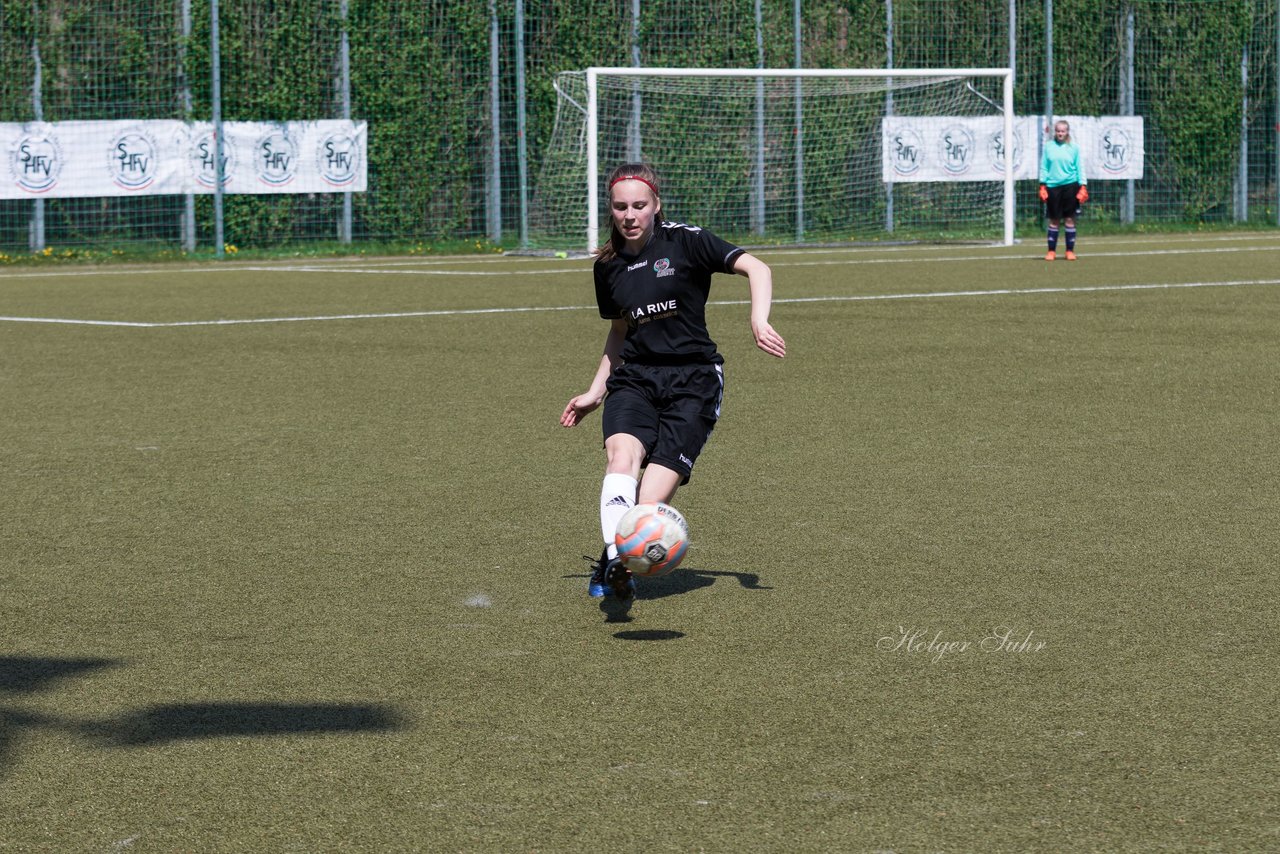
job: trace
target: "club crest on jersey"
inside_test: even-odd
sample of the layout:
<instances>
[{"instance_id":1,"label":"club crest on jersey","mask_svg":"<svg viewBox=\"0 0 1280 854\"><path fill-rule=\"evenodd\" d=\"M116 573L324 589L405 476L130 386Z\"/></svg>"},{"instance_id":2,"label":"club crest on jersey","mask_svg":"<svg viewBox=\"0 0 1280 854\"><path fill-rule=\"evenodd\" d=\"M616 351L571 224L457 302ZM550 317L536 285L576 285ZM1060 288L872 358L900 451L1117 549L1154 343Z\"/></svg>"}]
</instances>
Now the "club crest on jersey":
<instances>
[{"instance_id":1,"label":"club crest on jersey","mask_svg":"<svg viewBox=\"0 0 1280 854\"><path fill-rule=\"evenodd\" d=\"M670 262L668 258L662 258L654 261L653 268L657 278L675 275L675 269L671 267Z\"/></svg>"}]
</instances>

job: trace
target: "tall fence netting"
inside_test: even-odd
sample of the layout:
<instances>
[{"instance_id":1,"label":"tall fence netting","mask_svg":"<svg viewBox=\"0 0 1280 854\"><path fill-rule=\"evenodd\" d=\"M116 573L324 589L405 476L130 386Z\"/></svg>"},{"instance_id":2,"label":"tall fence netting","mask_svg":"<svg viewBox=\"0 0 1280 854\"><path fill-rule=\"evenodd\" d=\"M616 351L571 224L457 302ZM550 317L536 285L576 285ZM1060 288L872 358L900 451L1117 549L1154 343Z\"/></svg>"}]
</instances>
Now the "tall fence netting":
<instances>
[{"instance_id":1,"label":"tall fence netting","mask_svg":"<svg viewBox=\"0 0 1280 854\"><path fill-rule=\"evenodd\" d=\"M554 146L558 74L593 66L905 68L1004 67L1015 57L1015 111L1020 115L1139 115L1145 119L1145 172L1141 181L1092 181L1089 217L1121 223L1277 223L1277 44L1280 40L1279 0L1054 0L1029 4L995 0L886 0L870 3L847 0L658 0L605 4L582 0L427 0L412 4L382 0L219 0L221 119L230 122L309 121L349 117L368 124L368 189L357 193L232 194L224 197L225 241L242 247L334 242L452 245L464 241L508 247L538 243L540 227L529 220L534 202L550 192L538 182ZM21 124L119 120L209 122L213 106L210 0L29 0L0 4L0 123ZM9 252L55 247L212 246L216 232L213 196L139 195L130 197L0 198L0 247ZM885 202L884 186L850 200L847 213L812 214L814 238L875 232ZM691 196L684 207L724 233L751 234L750 207L729 202L697 211ZM1039 222L1034 183L1022 181L1016 190L1021 228ZM875 164L880 149L863 139L846 156ZM663 172L684 168L678 157L648 146ZM790 213L783 205L768 229L788 232ZM813 168L805 174L819 196L825 170ZM946 191L897 189L893 195L924 191L947 205ZM13 180L14 157L7 151L2 180ZM786 118L779 114L778 145L786 144Z\"/></svg>"}]
</instances>

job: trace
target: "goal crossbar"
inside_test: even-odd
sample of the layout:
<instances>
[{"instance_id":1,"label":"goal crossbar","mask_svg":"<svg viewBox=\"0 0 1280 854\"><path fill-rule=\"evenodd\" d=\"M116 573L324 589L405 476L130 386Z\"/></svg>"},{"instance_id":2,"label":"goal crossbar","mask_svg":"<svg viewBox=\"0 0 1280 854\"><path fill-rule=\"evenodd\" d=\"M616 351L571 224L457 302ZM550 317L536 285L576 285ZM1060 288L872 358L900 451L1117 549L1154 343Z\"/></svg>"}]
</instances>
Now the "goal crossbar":
<instances>
[{"instance_id":1,"label":"goal crossbar","mask_svg":"<svg viewBox=\"0 0 1280 854\"><path fill-rule=\"evenodd\" d=\"M587 250L593 249L600 233L599 186L599 78L603 76L628 77L683 77L763 79L770 78L802 79L811 78L880 78L893 81L911 79L950 80L979 77L1000 79L1002 83L1002 106L1004 140L1012 140L1014 131L1013 89L1014 73L1012 68L964 68L838 69L641 67L592 66L585 69L586 95L587 103L582 106L586 113L587 197L588 210ZM1015 200L1013 168L1004 169L1003 205L1003 244L1012 245L1014 238Z\"/></svg>"}]
</instances>

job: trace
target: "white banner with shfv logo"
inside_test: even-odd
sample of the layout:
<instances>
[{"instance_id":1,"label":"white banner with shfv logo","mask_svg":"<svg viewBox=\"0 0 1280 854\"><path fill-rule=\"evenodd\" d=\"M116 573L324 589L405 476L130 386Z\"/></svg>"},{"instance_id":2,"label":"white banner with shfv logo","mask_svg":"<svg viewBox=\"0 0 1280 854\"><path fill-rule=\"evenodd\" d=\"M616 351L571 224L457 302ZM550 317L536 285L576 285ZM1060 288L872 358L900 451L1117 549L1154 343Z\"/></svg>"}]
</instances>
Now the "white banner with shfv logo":
<instances>
[{"instance_id":1,"label":"white banner with shfv logo","mask_svg":"<svg viewBox=\"0 0 1280 854\"><path fill-rule=\"evenodd\" d=\"M882 120L882 179L889 183L956 181L1003 181L1010 147L1005 143L1003 117L931 117L889 116ZM1112 117L1064 116L1070 125L1072 140L1080 146L1084 171L1087 180L1136 179L1143 177L1143 117ZM1053 139L1052 122L1041 116L1015 117L1012 149L1013 177L1017 180L1038 180L1042 145Z\"/></svg>"},{"instance_id":2,"label":"white banner with shfv logo","mask_svg":"<svg viewBox=\"0 0 1280 854\"><path fill-rule=\"evenodd\" d=\"M1013 145L1009 146L1004 138L1004 122L1001 116L963 117L937 117L887 116L882 121L883 145L883 180L887 182L984 181L1002 181L1010 147L1015 179L1036 178L1038 118L1015 118Z\"/></svg>"},{"instance_id":3,"label":"white banner with shfv logo","mask_svg":"<svg viewBox=\"0 0 1280 854\"><path fill-rule=\"evenodd\" d=\"M213 124L161 120L127 121L0 123L0 149L6 156L7 175L0 176L0 199L214 193L217 176ZM224 122L222 153L223 193L252 194L362 192L367 189L367 123L342 120L278 122Z\"/></svg>"},{"instance_id":4,"label":"white banner with shfv logo","mask_svg":"<svg viewBox=\"0 0 1280 854\"><path fill-rule=\"evenodd\" d=\"M1144 170L1144 119L1140 116L1062 116L1054 120L1067 120L1072 140L1080 146L1088 180L1142 179ZM1045 121L1045 140L1053 140L1053 122Z\"/></svg>"}]
</instances>

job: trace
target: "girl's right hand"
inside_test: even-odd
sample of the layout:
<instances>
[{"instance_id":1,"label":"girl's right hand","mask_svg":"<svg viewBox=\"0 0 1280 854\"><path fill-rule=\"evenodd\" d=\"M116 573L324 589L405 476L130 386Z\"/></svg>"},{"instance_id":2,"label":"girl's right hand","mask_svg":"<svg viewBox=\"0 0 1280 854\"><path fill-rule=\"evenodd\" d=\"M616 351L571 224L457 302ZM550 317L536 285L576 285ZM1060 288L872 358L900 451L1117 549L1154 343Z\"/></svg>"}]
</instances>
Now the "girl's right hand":
<instances>
[{"instance_id":1,"label":"girl's right hand","mask_svg":"<svg viewBox=\"0 0 1280 854\"><path fill-rule=\"evenodd\" d=\"M590 413L601 405L602 400L594 397L589 393L584 393L571 399L566 406L560 418L561 425L565 427L573 427L580 423Z\"/></svg>"}]
</instances>

